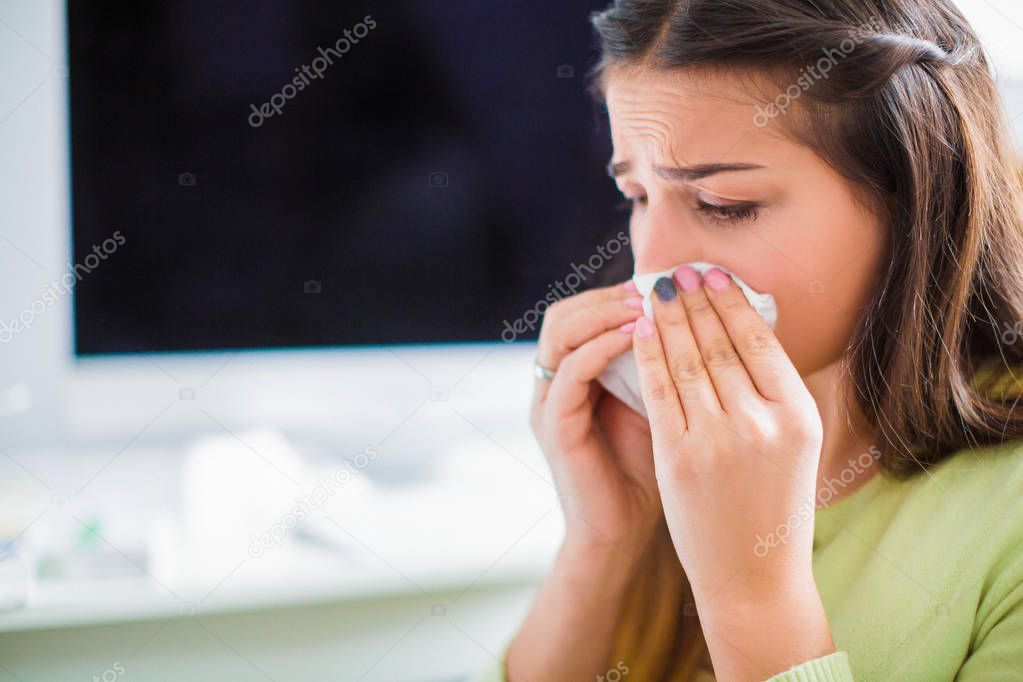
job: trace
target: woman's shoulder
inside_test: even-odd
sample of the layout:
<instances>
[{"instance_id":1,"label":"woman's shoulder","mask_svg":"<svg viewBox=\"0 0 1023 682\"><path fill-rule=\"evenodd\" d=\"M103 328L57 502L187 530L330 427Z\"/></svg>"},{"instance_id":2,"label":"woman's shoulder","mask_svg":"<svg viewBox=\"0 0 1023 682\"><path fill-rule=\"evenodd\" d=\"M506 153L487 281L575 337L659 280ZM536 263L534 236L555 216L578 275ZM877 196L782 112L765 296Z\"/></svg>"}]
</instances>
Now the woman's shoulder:
<instances>
[{"instance_id":1,"label":"woman's shoulder","mask_svg":"<svg viewBox=\"0 0 1023 682\"><path fill-rule=\"evenodd\" d=\"M930 471L932 478L918 484L916 492L908 497L904 509L916 517L916 535L909 543L909 551L919 550L921 560L930 566L920 573L933 579L921 578L935 592L956 585L952 592L975 614L971 645L976 645L1011 610L1016 627L1023 627L1023 441L1015 440L999 444L961 450Z\"/></svg>"},{"instance_id":2,"label":"woman's shoulder","mask_svg":"<svg viewBox=\"0 0 1023 682\"><path fill-rule=\"evenodd\" d=\"M997 444L960 450L937 465L915 475L912 481L904 485L891 481L893 524L915 533L918 543L934 545L947 555L958 551L990 564L999 563L1008 557L1023 558L1023 440L1015 440Z\"/></svg>"},{"instance_id":3,"label":"woman's shoulder","mask_svg":"<svg viewBox=\"0 0 1023 682\"><path fill-rule=\"evenodd\" d=\"M915 499L927 506L939 506L950 515L962 517L965 524L971 514L998 508L1008 511L1014 509L1020 512L1017 520L1023 528L1023 440L1014 440L996 444L961 449L937 464L916 474L907 491L907 501Z\"/></svg>"},{"instance_id":4,"label":"woman's shoulder","mask_svg":"<svg viewBox=\"0 0 1023 682\"><path fill-rule=\"evenodd\" d=\"M836 643L848 650L857 679L870 671L886 679L905 679L913 675L921 679L950 679L962 662L957 653L986 651L969 664L979 671L991 655L1020 662L1017 638L1023 634L1023 442L1008 443L960 450L933 467L904 479L882 475L847 505L838 504L839 515L824 513L824 540L816 550L814 572ZM924 674L921 659L899 655L913 649L938 651ZM886 626L881 631L866 625L879 622Z\"/></svg>"},{"instance_id":5,"label":"woman's shoulder","mask_svg":"<svg viewBox=\"0 0 1023 682\"><path fill-rule=\"evenodd\" d=\"M940 492L942 484L962 494L975 491L980 501L991 502L996 498L1002 498L1007 502L1023 502L1023 496L1011 494L1023 492L1023 440L1010 440L1002 443L961 449L919 476L931 479L934 484L928 492Z\"/></svg>"},{"instance_id":6,"label":"woman's shoulder","mask_svg":"<svg viewBox=\"0 0 1023 682\"><path fill-rule=\"evenodd\" d=\"M872 545L883 543L893 551L935 558L972 555L973 561L996 562L1006 554L1023 555L1023 441L1017 440L994 445L962 449L942 461L907 478L878 473L875 479L832 509L819 510L815 538L821 547L844 535L843 529L850 529L855 536Z\"/></svg>"}]
</instances>

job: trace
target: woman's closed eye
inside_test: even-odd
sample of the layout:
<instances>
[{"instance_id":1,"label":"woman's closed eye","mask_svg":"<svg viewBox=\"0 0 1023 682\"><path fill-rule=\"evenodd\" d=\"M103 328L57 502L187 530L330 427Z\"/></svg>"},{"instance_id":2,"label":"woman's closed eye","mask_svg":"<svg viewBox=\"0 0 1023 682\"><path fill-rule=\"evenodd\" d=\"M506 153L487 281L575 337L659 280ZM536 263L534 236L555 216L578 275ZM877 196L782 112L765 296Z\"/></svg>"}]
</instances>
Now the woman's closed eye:
<instances>
[{"instance_id":1,"label":"woman's closed eye","mask_svg":"<svg viewBox=\"0 0 1023 682\"><path fill-rule=\"evenodd\" d=\"M720 204L710 203L701 199L696 199L697 210L716 223L729 226L735 226L755 221L758 216L759 205L752 202L746 202L730 204Z\"/></svg>"},{"instance_id":2,"label":"woman's closed eye","mask_svg":"<svg viewBox=\"0 0 1023 682\"><path fill-rule=\"evenodd\" d=\"M723 226L737 226L742 224L754 222L757 218L760 205L755 202L742 202L727 204L712 203L697 197L695 210L703 216L715 224ZM647 205L649 198L645 195L627 196L617 205L618 209L630 212Z\"/></svg>"}]
</instances>

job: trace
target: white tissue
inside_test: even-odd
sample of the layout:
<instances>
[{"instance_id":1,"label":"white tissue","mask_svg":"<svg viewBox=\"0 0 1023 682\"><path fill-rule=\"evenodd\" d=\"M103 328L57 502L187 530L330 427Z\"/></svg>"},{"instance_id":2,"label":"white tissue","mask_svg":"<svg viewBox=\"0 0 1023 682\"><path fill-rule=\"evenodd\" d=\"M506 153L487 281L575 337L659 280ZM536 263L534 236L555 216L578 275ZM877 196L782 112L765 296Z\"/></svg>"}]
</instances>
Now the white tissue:
<instances>
[{"instance_id":1,"label":"white tissue","mask_svg":"<svg viewBox=\"0 0 1023 682\"><path fill-rule=\"evenodd\" d=\"M647 416L641 393L638 374L633 352L631 348L610 362L607 368L596 379L612 394L638 413ZM773 330L777 320L777 308L773 295L756 292L737 276L732 273L732 278L744 293L751 305ZM653 318L653 310L650 298L656 281L662 277L671 277L681 264L666 270L651 273L635 274L632 279L643 298L643 307L645 314ZM703 262L685 263L701 274L712 267L716 267L730 274L728 270L719 265Z\"/></svg>"}]
</instances>

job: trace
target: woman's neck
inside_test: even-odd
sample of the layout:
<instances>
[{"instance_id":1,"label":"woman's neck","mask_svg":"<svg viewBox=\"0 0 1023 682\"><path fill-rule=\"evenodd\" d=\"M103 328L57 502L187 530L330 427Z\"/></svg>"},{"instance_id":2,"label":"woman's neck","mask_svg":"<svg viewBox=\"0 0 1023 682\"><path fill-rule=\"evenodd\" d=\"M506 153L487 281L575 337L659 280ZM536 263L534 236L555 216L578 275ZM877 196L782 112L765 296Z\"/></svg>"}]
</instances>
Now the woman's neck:
<instances>
[{"instance_id":1,"label":"woman's neck","mask_svg":"<svg viewBox=\"0 0 1023 682\"><path fill-rule=\"evenodd\" d=\"M822 420L823 432L823 442L818 474L816 503L818 507L827 506L844 497L861 486L880 471L878 464L879 452L875 429L869 425L858 410L855 401L847 398L851 389L848 378L842 376L839 360L804 378L807 387L816 402ZM850 409L855 411L852 415L847 414Z\"/></svg>"}]
</instances>

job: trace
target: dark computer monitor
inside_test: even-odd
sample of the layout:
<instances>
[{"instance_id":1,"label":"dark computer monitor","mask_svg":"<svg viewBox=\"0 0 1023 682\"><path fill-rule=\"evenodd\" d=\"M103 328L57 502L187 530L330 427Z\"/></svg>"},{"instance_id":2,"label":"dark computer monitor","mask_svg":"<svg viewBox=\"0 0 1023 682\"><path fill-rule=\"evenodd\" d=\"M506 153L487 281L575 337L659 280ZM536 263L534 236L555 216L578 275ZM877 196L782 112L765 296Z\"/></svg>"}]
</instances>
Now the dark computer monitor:
<instances>
[{"instance_id":1,"label":"dark computer monitor","mask_svg":"<svg viewBox=\"0 0 1023 682\"><path fill-rule=\"evenodd\" d=\"M627 217L614 209L620 198L605 170L611 149L605 111L587 95L587 73L597 57L587 15L607 4L600 0L389 0L385 2L206 0L148 3L69 1L72 220L75 264L106 256L103 243L116 238L118 250L75 287L75 351L80 356L142 352L311 347L500 340L505 321L519 319L612 235L627 228ZM627 247L612 266L624 278L632 271ZM536 338L536 327L517 338Z\"/></svg>"}]
</instances>

